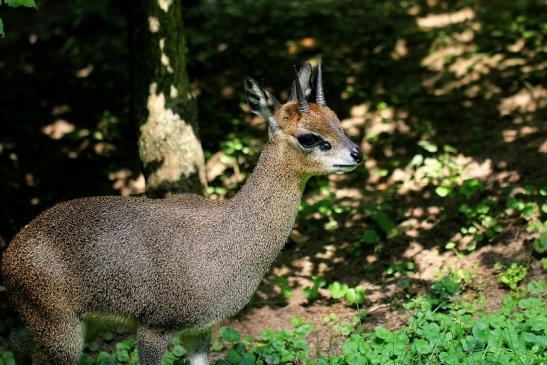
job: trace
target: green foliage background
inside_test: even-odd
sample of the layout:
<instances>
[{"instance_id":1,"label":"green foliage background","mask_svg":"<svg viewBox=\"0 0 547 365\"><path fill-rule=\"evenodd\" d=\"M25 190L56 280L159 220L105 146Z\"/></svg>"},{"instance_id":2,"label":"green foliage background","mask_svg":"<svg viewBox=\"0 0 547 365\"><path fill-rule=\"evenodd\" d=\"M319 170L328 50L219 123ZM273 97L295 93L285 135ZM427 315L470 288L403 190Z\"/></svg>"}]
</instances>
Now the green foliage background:
<instances>
[{"instance_id":1,"label":"green foliage background","mask_svg":"<svg viewBox=\"0 0 547 365\"><path fill-rule=\"evenodd\" d=\"M5 1L0 1L0 7L4 2L6 6L12 7L23 7L36 8L36 4L34 0L3 0ZM2 19L0 17L0 37L4 37L5 35L4 31L4 27Z\"/></svg>"},{"instance_id":2,"label":"green foliage background","mask_svg":"<svg viewBox=\"0 0 547 365\"><path fill-rule=\"evenodd\" d=\"M188 66L199 105L200 131L211 173L208 194L214 200L233 196L251 172L266 137L265 123L252 118L245 104L242 80L246 74L255 78L283 101L288 97L292 65L323 58L328 105L338 114L350 136L366 150L366 167L350 175L313 179L307 188L296 226L297 235L292 235L275 269L286 268L287 275L276 271L267 277L244 315L266 305L282 312L300 298L298 306L311 311L320 307L333 313L312 323L297 318L286 330L268 330L253 339L229 329L221 330L212 345L219 364L288 363L355 364L540 364L545 361L545 276L547 243L546 112L545 80L547 17L543 0L485 1L460 0L350 1L185 1L189 62ZM0 43L0 118L3 127L0 136L0 252L14 234L37 214L57 202L81 196L112 194L140 194L135 130L128 118L129 81L127 40L130 35L126 3L107 0L41 1L38 11L8 6L35 4L30 1L4 1L0 7L7 31ZM130 364L136 361L135 339L126 327L111 326L89 339L82 362L86 364ZM6 336L17 318L0 289L0 353L0 364L14 363ZM433 279L422 276L429 268L418 260L425 253L453 260L455 267L442 267ZM166 364L185 364L181 337L174 338ZM310 275L301 275L295 262L306 256L312 268ZM326 332L335 345L318 349L315 337ZM390 307L384 317L367 311L377 306ZM383 324L399 313L405 313L393 328ZM336 313L353 310L353 320L340 320ZM395 294L373 300L374 295L394 289ZM408 255L418 242L419 253Z\"/></svg>"}]
</instances>

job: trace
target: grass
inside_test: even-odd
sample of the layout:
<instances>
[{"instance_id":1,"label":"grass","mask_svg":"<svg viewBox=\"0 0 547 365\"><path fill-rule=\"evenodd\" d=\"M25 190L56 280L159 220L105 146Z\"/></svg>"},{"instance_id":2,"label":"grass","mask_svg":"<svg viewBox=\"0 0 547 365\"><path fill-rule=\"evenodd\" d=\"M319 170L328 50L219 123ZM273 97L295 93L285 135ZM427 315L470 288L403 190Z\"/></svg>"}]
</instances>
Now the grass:
<instances>
[{"instance_id":1,"label":"grass","mask_svg":"<svg viewBox=\"0 0 547 365\"><path fill-rule=\"evenodd\" d=\"M226 330L220 332L221 339L228 350L226 357L216 363L220 365L237 364L318 364L325 365L384 364L543 364L547 359L547 333L546 302L537 296L546 293L535 288L539 283L531 282L529 286L534 289L520 298L505 296L502 309L489 313L482 311L476 304L459 300L457 296L445 296L457 293L458 285L447 276L436 284L443 289L433 291L431 296L414 298L405 306L415 312L399 330L390 331L380 326L369 332L363 332L360 318L346 324L341 345L331 353L314 355L307 339L314 327L297 318L293 319L293 328L289 330L273 331L267 330L257 339L246 338L242 340L231 331L228 337ZM436 304L443 299L442 305Z\"/></svg>"},{"instance_id":2,"label":"grass","mask_svg":"<svg viewBox=\"0 0 547 365\"><path fill-rule=\"evenodd\" d=\"M434 283L430 296L419 296L409 301L404 307L413 313L399 329L391 331L381 326L376 327L373 331L365 331L361 317L354 317L352 322L338 321L333 314L324 318L332 327L332 335L338 344L326 353L314 350L311 342L314 326L297 317L292 319L292 328L275 331L270 329L264 330L258 338L243 337L232 328L222 328L213 344L213 351L222 351L224 357L214 363L219 365L290 364L346 365L391 364L419 365L426 364L470 365L479 364L504 364L539 365L547 362L547 317L547 305L543 299L547 291L547 284L543 281L531 281L526 289L518 295L506 295L500 309L489 313L483 310L477 303L461 300L459 284L449 275ZM97 346L94 354L86 353L80 363L84 365L100 365L137 364L138 356L134 337L113 344L110 351L99 351ZM164 360L163 365L175 365L188 364L184 357L186 352L179 336L175 336ZM12 352L0 351L0 365L14 365Z\"/></svg>"},{"instance_id":3,"label":"grass","mask_svg":"<svg viewBox=\"0 0 547 365\"><path fill-rule=\"evenodd\" d=\"M333 314L310 324L295 318L290 329L266 331L252 339L229 329L223 329L212 345L221 364L545 364L546 334L545 281L541 280L547 270L547 187L542 169L546 154L540 150L544 139L545 104L543 99L545 18L542 1L377 1L243 2L194 2L186 7L190 72L199 95L202 140L211 169L208 194L211 199L228 199L245 181L255 164L266 132L246 113L241 78L247 74L264 81L276 96L287 90L290 80L285 71L292 65L323 56L329 105L338 113L352 139L367 148L367 167L350 175L311 179L295 225L303 241L290 243L273 271L263 284L253 305L264 306L278 292L282 305L303 295L301 306L332 308ZM3 68L9 90L1 96L4 105L12 105L12 116L0 141L0 170L5 178L0 185L5 207L0 220L0 246L33 216L57 201L83 195L118 194L108 174L127 168L136 179L139 166L124 160L136 155L125 108L128 78L125 68L125 13L110 2L75 2L60 15L45 2L37 14L57 26L55 33L37 21L10 21ZM137 356L134 337L125 328L99 332L86 346L82 364L135 364ZM406 252L416 242L435 259L457 257L457 265L445 276L423 279L427 266ZM367 310L379 303L411 316L396 323L372 326ZM42 133L43 126L60 118L74 124L74 132L53 140ZM165 364L184 364L184 350L179 337L174 337ZM422 28L416 24L445 14L455 23ZM6 340L0 337L0 365L14 364ZM313 270L301 275L293 263L306 255ZM341 307L355 312L355 320L338 320L334 312ZM319 330L332 338L332 347L320 346L315 338ZM375 301L370 297L396 284L397 293ZM492 293L506 295L501 306L487 305ZM93 66L93 72L84 79L73 75L84 65ZM0 318L0 336L7 337L9 323ZM463 264L480 259L476 273ZM474 14L469 19L455 22L468 9ZM49 88L53 84L71 85L67 90ZM353 189L353 195L338 196ZM519 242L517 249L506 247Z\"/></svg>"}]
</instances>

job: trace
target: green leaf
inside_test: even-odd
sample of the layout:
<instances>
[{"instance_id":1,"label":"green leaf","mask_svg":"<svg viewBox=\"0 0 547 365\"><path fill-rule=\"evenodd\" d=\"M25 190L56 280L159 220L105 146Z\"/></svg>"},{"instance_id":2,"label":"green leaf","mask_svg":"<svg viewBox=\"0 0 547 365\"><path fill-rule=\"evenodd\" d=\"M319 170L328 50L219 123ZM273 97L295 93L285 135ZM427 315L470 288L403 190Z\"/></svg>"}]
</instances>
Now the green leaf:
<instances>
[{"instance_id":1,"label":"green leaf","mask_svg":"<svg viewBox=\"0 0 547 365\"><path fill-rule=\"evenodd\" d=\"M435 323L429 323L423 326L423 333L426 338L431 341L438 339L440 336L440 327Z\"/></svg>"},{"instance_id":2,"label":"green leaf","mask_svg":"<svg viewBox=\"0 0 547 365\"><path fill-rule=\"evenodd\" d=\"M369 244L375 244L379 242L380 240L380 238L375 229L367 229L363 234L361 239L364 243Z\"/></svg>"},{"instance_id":3,"label":"green leaf","mask_svg":"<svg viewBox=\"0 0 547 365\"><path fill-rule=\"evenodd\" d=\"M391 341L393 338L393 333L388 330L380 326L376 328L374 332L377 338L383 339L383 340L387 341Z\"/></svg>"},{"instance_id":4,"label":"green leaf","mask_svg":"<svg viewBox=\"0 0 547 365\"><path fill-rule=\"evenodd\" d=\"M532 202L527 202L522 210L522 214L526 217L530 217L531 216L537 211L538 207L536 203Z\"/></svg>"},{"instance_id":5,"label":"green leaf","mask_svg":"<svg viewBox=\"0 0 547 365\"><path fill-rule=\"evenodd\" d=\"M99 350L99 344L95 341L91 341L88 345L89 350L93 351L95 352Z\"/></svg>"},{"instance_id":6,"label":"green leaf","mask_svg":"<svg viewBox=\"0 0 547 365\"><path fill-rule=\"evenodd\" d=\"M518 307L525 310L531 310L533 311L538 310L543 307L543 303L541 299L532 297L528 298L526 298L518 300Z\"/></svg>"},{"instance_id":7,"label":"green leaf","mask_svg":"<svg viewBox=\"0 0 547 365\"><path fill-rule=\"evenodd\" d=\"M322 276L312 276L313 284L315 286L319 288L322 287L324 287L326 283L326 279Z\"/></svg>"},{"instance_id":8,"label":"green leaf","mask_svg":"<svg viewBox=\"0 0 547 365\"><path fill-rule=\"evenodd\" d=\"M311 287L304 287L303 291L305 297L308 301L312 301L320 296L319 290L318 289L326 284L326 279L322 276L313 276L312 278L313 282L313 286Z\"/></svg>"},{"instance_id":9,"label":"green leaf","mask_svg":"<svg viewBox=\"0 0 547 365\"><path fill-rule=\"evenodd\" d=\"M304 297L309 301L311 301L319 297L319 293L318 289L314 286L312 287L304 287L303 290Z\"/></svg>"},{"instance_id":10,"label":"green leaf","mask_svg":"<svg viewBox=\"0 0 547 365\"><path fill-rule=\"evenodd\" d=\"M472 331L474 337L479 340L484 342L488 339L489 333L489 329L487 324L480 322L473 326Z\"/></svg>"},{"instance_id":11,"label":"green leaf","mask_svg":"<svg viewBox=\"0 0 547 365\"><path fill-rule=\"evenodd\" d=\"M97 356L97 361L106 361L111 359L111 357L109 353L102 351Z\"/></svg>"},{"instance_id":12,"label":"green leaf","mask_svg":"<svg viewBox=\"0 0 547 365\"><path fill-rule=\"evenodd\" d=\"M474 179L468 179L464 180L462 185L460 188L460 193L461 193L467 197L470 197L478 191L484 189L484 185L480 180L476 179L472 178Z\"/></svg>"},{"instance_id":13,"label":"green leaf","mask_svg":"<svg viewBox=\"0 0 547 365\"><path fill-rule=\"evenodd\" d=\"M389 106L388 105L386 102L378 102L376 106L377 110L383 110L388 109Z\"/></svg>"},{"instance_id":14,"label":"green leaf","mask_svg":"<svg viewBox=\"0 0 547 365\"><path fill-rule=\"evenodd\" d=\"M2 351L2 347L0 347L0 364L3 365L16 365L15 359L13 353L10 351Z\"/></svg>"},{"instance_id":15,"label":"green leaf","mask_svg":"<svg viewBox=\"0 0 547 365\"><path fill-rule=\"evenodd\" d=\"M455 346L451 348L450 347L449 352L444 351L439 354L439 359L443 361L443 364L452 365L456 365L460 364L459 358L456 349L460 349L456 346Z\"/></svg>"},{"instance_id":16,"label":"green leaf","mask_svg":"<svg viewBox=\"0 0 547 365\"><path fill-rule=\"evenodd\" d=\"M239 362L239 365L254 365L256 364L256 360L255 356L251 353L247 352L246 354L245 352Z\"/></svg>"},{"instance_id":17,"label":"green leaf","mask_svg":"<svg viewBox=\"0 0 547 365\"><path fill-rule=\"evenodd\" d=\"M452 192L452 188L448 186L441 186L443 185L439 186L435 189L436 194L442 197L446 197L447 196Z\"/></svg>"},{"instance_id":18,"label":"green leaf","mask_svg":"<svg viewBox=\"0 0 547 365\"><path fill-rule=\"evenodd\" d=\"M349 336L353 330L355 328L354 327L350 322L346 321L341 321L343 322L338 323L333 326L334 331L344 336Z\"/></svg>"},{"instance_id":19,"label":"green leaf","mask_svg":"<svg viewBox=\"0 0 547 365\"><path fill-rule=\"evenodd\" d=\"M409 164L411 166L421 166L423 162L424 159L422 155L418 154L414 156L413 157Z\"/></svg>"},{"instance_id":20,"label":"green leaf","mask_svg":"<svg viewBox=\"0 0 547 365\"><path fill-rule=\"evenodd\" d=\"M418 353L425 354L430 353L434 346L434 344L427 341L423 339L416 339L413 344L416 349Z\"/></svg>"},{"instance_id":21,"label":"green leaf","mask_svg":"<svg viewBox=\"0 0 547 365\"><path fill-rule=\"evenodd\" d=\"M224 345L220 342L218 341L214 341L212 344L212 350L216 352L220 351L224 349Z\"/></svg>"},{"instance_id":22,"label":"green leaf","mask_svg":"<svg viewBox=\"0 0 547 365\"><path fill-rule=\"evenodd\" d=\"M22 6L25 7L36 8L36 4L34 0L5 0L5 4L11 7L18 7Z\"/></svg>"},{"instance_id":23,"label":"green leaf","mask_svg":"<svg viewBox=\"0 0 547 365\"><path fill-rule=\"evenodd\" d=\"M329 285L328 290L331 295L333 299L339 299L345 296L346 293L348 289L348 287L346 284L342 284L338 282L334 282Z\"/></svg>"},{"instance_id":24,"label":"green leaf","mask_svg":"<svg viewBox=\"0 0 547 365\"><path fill-rule=\"evenodd\" d=\"M293 327L299 327L306 323L304 321L301 317L295 316L291 318L291 323Z\"/></svg>"},{"instance_id":25,"label":"green leaf","mask_svg":"<svg viewBox=\"0 0 547 365\"><path fill-rule=\"evenodd\" d=\"M372 214L371 217L380 227L387 235L389 239L393 238L398 234L395 223L383 212L379 211Z\"/></svg>"},{"instance_id":26,"label":"green leaf","mask_svg":"<svg viewBox=\"0 0 547 365\"><path fill-rule=\"evenodd\" d=\"M175 356L179 357L183 356L187 352L185 348L183 346L179 345L175 345L172 351Z\"/></svg>"},{"instance_id":27,"label":"green leaf","mask_svg":"<svg viewBox=\"0 0 547 365\"><path fill-rule=\"evenodd\" d=\"M431 153L434 153L438 151L438 147L434 144L429 141L425 140L422 140L418 142L418 145L424 149L425 150Z\"/></svg>"},{"instance_id":28,"label":"green leaf","mask_svg":"<svg viewBox=\"0 0 547 365\"><path fill-rule=\"evenodd\" d=\"M498 282L508 285L512 290L516 289L519 283L527 276L528 272L527 268L525 266L515 263L513 263L508 269L500 274L498 278Z\"/></svg>"},{"instance_id":29,"label":"green leaf","mask_svg":"<svg viewBox=\"0 0 547 365\"><path fill-rule=\"evenodd\" d=\"M4 27L2 19L0 17L0 37L4 38L5 36Z\"/></svg>"},{"instance_id":30,"label":"green leaf","mask_svg":"<svg viewBox=\"0 0 547 365\"><path fill-rule=\"evenodd\" d=\"M240 334L235 330L231 328L226 327L220 330L220 337L226 341L233 343L238 342L240 339Z\"/></svg>"},{"instance_id":31,"label":"green leaf","mask_svg":"<svg viewBox=\"0 0 547 365\"><path fill-rule=\"evenodd\" d=\"M363 287L359 286L357 287L348 289L346 292L345 296L345 300L352 305L363 304L365 300L365 290Z\"/></svg>"},{"instance_id":32,"label":"green leaf","mask_svg":"<svg viewBox=\"0 0 547 365\"><path fill-rule=\"evenodd\" d=\"M172 352L168 351L164 354L162 361L161 360L161 365L180 365L175 363L177 360L176 356L172 353ZM114 362L116 363L112 363L112 365L116 365L121 364L118 362ZM101 363L97 365L111 365L109 364L105 364ZM136 364L134 361L131 365Z\"/></svg>"},{"instance_id":33,"label":"green leaf","mask_svg":"<svg viewBox=\"0 0 547 365\"><path fill-rule=\"evenodd\" d=\"M125 362L129 360L129 354L127 351L127 350L116 351L116 356L117 360L121 362Z\"/></svg>"},{"instance_id":34,"label":"green leaf","mask_svg":"<svg viewBox=\"0 0 547 365\"><path fill-rule=\"evenodd\" d=\"M452 242L448 242L445 246L445 249L450 250L455 248L456 247L456 243Z\"/></svg>"},{"instance_id":35,"label":"green leaf","mask_svg":"<svg viewBox=\"0 0 547 365\"><path fill-rule=\"evenodd\" d=\"M541 294L547 292L547 284L545 281L541 280L533 280L528 283L527 287L531 294Z\"/></svg>"},{"instance_id":36,"label":"green leaf","mask_svg":"<svg viewBox=\"0 0 547 365\"><path fill-rule=\"evenodd\" d=\"M230 350L228 353L227 358L230 364L239 364L241 360L241 356L235 351L234 350Z\"/></svg>"},{"instance_id":37,"label":"green leaf","mask_svg":"<svg viewBox=\"0 0 547 365\"><path fill-rule=\"evenodd\" d=\"M522 333L522 335L525 342L532 343L536 344L542 347L547 347L547 336L541 336L526 332Z\"/></svg>"},{"instance_id":38,"label":"green leaf","mask_svg":"<svg viewBox=\"0 0 547 365\"><path fill-rule=\"evenodd\" d=\"M284 299L288 299L292 297L294 293L293 294L293 290L289 285L287 278L281 276L277 276L274 280L275 284L278 285L281 291L281 294Z\"/></svg>"}]
</instances>

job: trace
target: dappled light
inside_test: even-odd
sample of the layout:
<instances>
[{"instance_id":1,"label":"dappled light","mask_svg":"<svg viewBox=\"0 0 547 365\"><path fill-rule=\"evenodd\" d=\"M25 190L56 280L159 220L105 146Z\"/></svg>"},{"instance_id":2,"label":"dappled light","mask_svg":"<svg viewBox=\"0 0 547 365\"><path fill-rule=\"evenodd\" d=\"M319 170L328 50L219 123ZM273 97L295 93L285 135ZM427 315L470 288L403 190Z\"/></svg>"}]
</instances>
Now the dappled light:
<instances>
[{"instance_id":1,"label":"dappled light","mask_svg":"<svg viewBox=\"0 0 547 365\"><path fill-rule=\"evenodd\" d=\"M475 13L472 8L467 7L460 10L454 12L448 13L434 14L428 15L424 17L419 17L416 19L417 25L421 28L425 30L432 28L441 28L471 20L475 18Z\"/></svg>"},{"instance_id":2,"label":"dappled light","mask_svg":"<svg viewBox=\"0 0 547 365\"><path fill-rule=\"evenodd\" d=\"M135 177L132 171L128 169L124 168L114 172L110 173L108 177L113 183L112 188L118 191L120 196L131 196L140 195L144 194L145 190L145 181L144 176L142 173Z\"/></svg>"},{"instance_id":3,"label":"dappled light","mask_svg":"<svg viewBox=\"0 0 547 365\"><path fill-rule=\"evenodd\" d=\"M545 9L542 1L469 1L465 0L240 2L231 1L194 1L184 5L188 66L193 95L197 97L199 128L196 132L170 108L168 100L189 100L192 96L170 84L160 92L156 84L149 85L148 102L152 112L140 131L158 133L157 124L167 125L160 138L184 135L183 147L201 143L205 155L191 156L194 166L205 165L208 198L221 201L233 197L251 174L268 136L268 123L250 112L242 82L244 76L252 76L284 104L289 97L294 65L310 62L314 67L322 60L327 105L338 114L343 130L364 152L364 163L352 173L313 177L306 187L297 219L286 245L245 310L225 324L265 344L270 340L260 337L262 329L302 328L290 321L295 315L316 327L306 338L314 354L343 355L345 341L372 331L378 344L385 329L395 331L413 326L412 317L425 307L431 319L440 312L453 317L477 315L471 304L489 313L510 305L505 295L523 299L534 295L528 284L545 281L547 241L547 75ZM137 127L130 122L126 6L109 1L60 9L53 1L44 0L35 14L6 12L6 38L0 41L0 84L8 85L1 96L0 118L5 129L0 137L0 193L3 197L0 219L0 251L4 250L14 234L40 212L57 202L85 196L102 195L144 196L145 184L137 149ZM155 149L153 159L169 182L180 180L180 156ZM126 335L113 332L113 339L98 339L84 350L91 357L109 350ZM214 360L224 359L232 343L216 330ZM171 73L178 60L167 56L165 39L159 39L162 72ZM8 320L0 319L0 351L7 347L7 328L16 316L11 311ZM415 353L418 364L437 350L425 346ZM157 34L161 25L156 17L147 18L148 31ZM0 311L9 307L0 281ZM170 8L172 1L160 0L162 8ZM403 344L409 354L415 345Z\"/></svg>"},{"instance_id":4,"label":"dappled light","mask_svg":"<svg viewBox=\"0 0 547 365\"><path fill-rule=\"evenodd\" d=\"M501 116L505 116L510 115L516 112L521 113L532 113L545 108L547 105L547 90L542 85L538 85L533 88L523 88L513 95L503 98L498 105L498 109Z\"/></svg>"},{"instance_id":5,"label":"dappled light","mask_svg":"<svg viewBox=\"0 0 547 365\"><path fill-rule=\"evenodd\" d=\"M75 71L77 72L75 73L76 77L81 78L87 78L92 72L94 68L94 66L93 65L89 65Z\"/></svg>"},{"instance_id":6,"label":"dappled light","mask_svg":"<svg viewBox=\"0 0 547 365\"><path fill-rule=\"evenodd\" d=\"M51 124L47 125L42 128L42 132L52 139L57 140L63 138L63 136L72 132L75 130L75 125L63 119L59 119Z\"/></svg>"}]
</instances>

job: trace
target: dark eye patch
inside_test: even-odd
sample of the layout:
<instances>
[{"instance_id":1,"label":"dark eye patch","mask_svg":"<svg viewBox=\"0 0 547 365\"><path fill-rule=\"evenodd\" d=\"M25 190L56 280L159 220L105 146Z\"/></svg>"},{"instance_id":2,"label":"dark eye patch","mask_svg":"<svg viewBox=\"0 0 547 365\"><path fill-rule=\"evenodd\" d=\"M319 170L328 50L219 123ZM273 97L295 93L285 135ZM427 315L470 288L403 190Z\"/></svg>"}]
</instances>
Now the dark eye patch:
<instances>
[{"instance_id":1,"label":"dark eye patch","mask_svg":"<svg viewBox=\"0 0 547 365\"><path fill-rule=\"evenodd\" d=\"M314 134L308 133L310 134L303 134L296 137L298 141L302 146L307 148L312 147L324 141L322 138Z\"/></svg>"}]
</instances>

